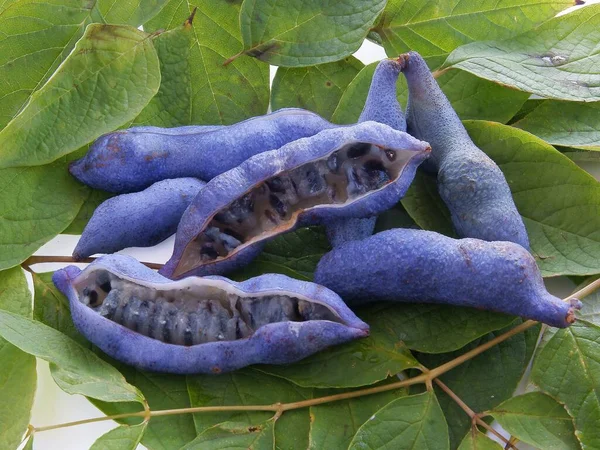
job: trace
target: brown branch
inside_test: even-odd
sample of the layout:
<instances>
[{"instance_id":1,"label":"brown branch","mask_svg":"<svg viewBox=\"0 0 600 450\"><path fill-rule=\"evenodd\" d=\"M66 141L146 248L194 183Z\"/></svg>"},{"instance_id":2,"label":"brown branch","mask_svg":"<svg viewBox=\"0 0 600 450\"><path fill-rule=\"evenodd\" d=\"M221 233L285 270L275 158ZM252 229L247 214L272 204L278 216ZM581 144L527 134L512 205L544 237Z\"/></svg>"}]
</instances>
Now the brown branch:
<instances>
[{"instance_id":1,"label":"brown branch","mask_svg":"<svg viewBox=\"0 0 600 450\"><path fill-rule=\"evenodd\" d=\"M439 379L435 379L434 382L450 397L459 405L471 419L473 423L481 426L494 435L503 441L506 445L508 450L510 448L517 450L510 442L510 441L503 436L496 430L491 427L491 426L481 419L481 417L476 413L446 385Z\"/></svg>"},{"instance_id":2,"label":"brown branch","mask_svg":"<svg viewBox=\"0 0 600 450\"><path fill-rule=\"evenodd\" d=\"M98 258L92 257L86 258L76 261L73 257L69 256L47 256L43 255L41 256L32 256L30 257L22 263L22 267L27 270L31 271L30 266L35 264L46 263L91 263ZM151 269L159 269L163 267L163 264L154 263L146 262L140 262Z\"/></svg>"}]
</instances>

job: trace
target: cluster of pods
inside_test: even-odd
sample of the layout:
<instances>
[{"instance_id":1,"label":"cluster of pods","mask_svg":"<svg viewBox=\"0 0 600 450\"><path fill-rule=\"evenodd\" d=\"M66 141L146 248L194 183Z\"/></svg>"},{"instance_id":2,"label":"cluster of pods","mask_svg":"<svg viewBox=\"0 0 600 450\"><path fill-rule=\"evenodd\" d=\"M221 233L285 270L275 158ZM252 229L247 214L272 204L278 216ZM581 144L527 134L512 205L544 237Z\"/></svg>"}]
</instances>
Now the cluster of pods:
<instances>
[{"instance_id":1,"label":"cluster of pods","mask_svg":"<svg viewBox=\"0 0 600 450\"><path fill-rule=\"evenodd\" d=\"M413 52L378 63L361 117L356 125L337 126L304 109L284 109L229 126L190 126L170 129L140 127L114 132L97 139L85 157L71 164L70 172L85 184L119 194L100 205L87 225L73 255L76 261L97 253L107 253L82 270L72 265L54 273L54 283L69 299L75 325L90 340L110 356L141 369L177 373L219 373L258 363L280 364L294 362L327 347L369 335L369 327L347 307L374 301L445 303L496 311L536 320L561 328L574 322L574 310L581 306L577 300L566 303L548 293L529 249L527 234L503 174L495 163L474 144L421 57ZM318 264L313 283L269 273L238 284L221 276L250 262L270 239L303 226L323 224L333 248ZM424 169L436 172L440 195L450 211L459 240L424 230L394 229L373 235L376 216L395 205L404 196L420 164ZM175 245L171 258L157 274L132 258L112 253L128 247L153 246L176 232ZM396 82L401 72L406 78L410 92L406 117L396 98Z\"/></svg>"}]
</instances>

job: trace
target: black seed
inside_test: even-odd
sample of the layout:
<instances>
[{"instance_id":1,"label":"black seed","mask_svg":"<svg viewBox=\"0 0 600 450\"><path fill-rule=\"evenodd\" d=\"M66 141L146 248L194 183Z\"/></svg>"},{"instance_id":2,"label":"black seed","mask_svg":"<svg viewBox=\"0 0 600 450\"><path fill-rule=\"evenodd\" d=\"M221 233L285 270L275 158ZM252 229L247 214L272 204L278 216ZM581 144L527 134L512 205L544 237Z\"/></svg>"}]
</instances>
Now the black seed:
<instances>
[{"instance_id":1,"label":"black seed","mask_svg":"<svg viewBox=\"0 0 600 450\"><path fill-rule=\"evenodd\" d=\"M276 177L274 177L267 181L266 182L267 185L272 192L284 193L285 192L285 188L284 184L281 179L282 178Z\"/></svg>"},{"instance_id":2,"label":"black seed","mask_svg":"<svg viewBox=\"0 0 600 450\"><path fill-rule=\"evenodd\" d=\"M365 163L363 167L364 167L366 171L371 172L375 172L386 171L385 167L381 161L375 160L370 160Z\"/></svg>"},{"instance_id":3,"label":"black seed","mask_svg":"<svg viewBox=\"0 0 600 450\"><path fill-rule=\"evenodd\" d=\"M171 343L172 336L172 332L175 325L174 323L177 313L177 311L173 309L168 311L165 317L165 324L163 330L163 342L167 343Z\"/></svg>"},{"instance_id":4,"label":"black seed","mask_svg":"<svg viewBox=\"0 0 600 450\"><path fill-rule=\"evenodd\" d=\"M309 192L311 194L315 194L321 192L324 187L324 182L321 176L318 171L314 168L313 168L306 171L305 176L306 174L306 180L308 184Z\"/></svg>"},{"instance_id":5,"label":"black seed","mask_svg":"<svg viewBox=\"0 0 600 450\"><path fill-rule=\"evenodd\" d=\"M386 149L385 152L385 154L389 161L395 161L397 155L396 151L395 151L391 149Z\"/></svg>"},{"instance_id":6,"label":"black seed","mask_svg":"<svg viewBox=\"0 0 600 450\"><path fill-rule=\"evenodd\" d=\"M162 308L161 304L157 303L152 315L151 315L148 327L147 336L150 337L154 338L155 332L159 325L159 320Z\"/></svg>"},{"instance_id":7,"label":"black seed","mask_svg":"<svg viewBox=\"0 0 600 450\"><path fill-rule=\"evenodd\" d=\"M363 156L369 153L371 148L371 144L367 143L359 143L352 145L347 151L347 157L350 158L358 158Z\"/></svg>"},{"instance_id":8,"label":"black seed","mask_svg":"<svg viewBox=\"0 0 600 450\"><path fill-rule=\"evenodd\" d=\"M287 210L286 206L276 195L272 194L269 197L269 201L271 205L280 216L283 217L287 214Z\"/></svg>"},{"instance_id":9,"label":"black seed","mask_svg":"<svg viewBox=\"0 0 600 450\"><path fill-rule=\"evenodd\" d=\"M337 171L339 167L338 156L338 151L334 152L328 157L327 162L327 166L330 170L331 171L335 173Z\"/></svg>"},{"instance_id":10,"label":"black seed","mask_svg":"<svg viewBox=\"0 0 600 450\"><path fill-rule=\"evenodd\" d=\"M97 291L93 290L92 290L89 295L90 301L89 305L93 307L98 306L98 300L99 300Z\"/></svg>"},{"instance_id":11,"label":"black seed","mask_svg":"<svg viewBox=\"0 0 600 450\"><path fill-rule=\"evenodd\" d=\"M218 258L219 254L218 253L215 249L208 245L205 245L201 247L200 253L205 256L209 257L210 259L214 259Z\"/></svg>"}]
</instances>

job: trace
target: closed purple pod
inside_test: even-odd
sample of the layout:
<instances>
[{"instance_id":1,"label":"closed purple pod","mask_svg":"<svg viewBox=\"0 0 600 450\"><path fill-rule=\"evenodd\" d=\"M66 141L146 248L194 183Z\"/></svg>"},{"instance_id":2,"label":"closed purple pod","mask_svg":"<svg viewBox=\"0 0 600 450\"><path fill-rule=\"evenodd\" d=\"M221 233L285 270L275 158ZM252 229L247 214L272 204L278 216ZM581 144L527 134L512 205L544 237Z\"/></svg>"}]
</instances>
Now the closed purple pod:
<instances>
[{"instance_id":1,"label":"closed purple pod","mask_svg":"<svg viewBox=\"0 0 600 450\"><path fill-rule=\"evenodd\" d=\"M409 92L407 111L408 132L415 137L428 141L432 148L432 155L429 162L437 171L437 180L439 194L451 213L451 220L458 235L462 237L471 237L491 241L512 241L528 249L529 243L526 228L513 200L506 178L496 163L474 144L457 114L432 75L426 63L418 53L411 52L401 56L404 66L402 70L406 78Z\"/></svg>"},{"instance_id":2,"label":"closed purple pod","mask_svg":"<svg viewBox=\"0 0 600 450\"><path fill-rule=\"evenodd\" d=\"M72 175L82 182L95 188L117 193L123 193L139 191L160 180L185 177L193 177L206 181L238 165L250 157L262 152L278 148L291 141L313 135L324 129L334 126L316 114L306 110L290 108L246 120L230 126L189 126L176 128L140 127L116 131L102 136L94 142L84 157L72 163L69 169Z\"/></svg>"},{"instance_id":3,"label":"closed purple pod","mask_svg":"<svg viewBox=\"0 0 600 450\"><path fill-rule=\"evenodd\" d=\"M406 131L406 122L403 112L396 95L396 84L402 68L401 62L396 59L385 59L380 61L375 69L365 104L360 116L357 122L374 121L385 124L399 131ZM329 242L335 247L351 240L360 240L372 235L375 228L377 217L357 219L353 218L333 220L327 224L326 231Z\"/></svg>"},{"instance_id":4,"label":"closed purple pod","mask_svg":"<svg viewBox=\"0 0 600 450\"><path fill-rule=\"evenodd\" d=\"M392 207L403 196L414 176L417 167L429 154L428 144L382 124L374 122L365 122L352 126L325 130L314 136L295 141L279 149L254 156L235 168L211 180L193 201L184 214L177 230L174 253L160 273L172 279L193 275L222 274L246 264L257 255L266 241L301 226L324 223L340 218L372 216Z\"/></svg>"},{"instance_id":5,"label":"closed purple pod","mask_svg":"<svg viewBox=\"0 0 600 450\"><path fill-rule=\"evenodd\" d=\"M438 303L471 307L505 313L539 321L555 327L566 327L575 321L574 310L582 306L579 301L564 302L547 291L534 259L527 250L515 243L503 241L489 242L473 238L455 239L433 232L408 229L394 229L381 232L364 240L346 243L323 256L315 273L315 281L335 291L349 304L354 305L375 301Z\"/></svg>"},{"instance_id":6,"label":"closed purple pod","mask_svg":"<svg viewBox=\"0 0 600 450\"><path fill-rule=\"evenodd\" d=\"M80 260L97 253L112 253L130 247L146 247L156 245L175 233L178 224L185 210L199 191L206 183L194 178L179 178L165 180L157 182L140 192L119 195L105 201L97 207L85 228L73 254L74 260Z\"/></svg>"},{"instance_id":7,"label":"closed purple pod","mask_svg":"<svg viewBox=\"0 0 600 450\"><path fill-rule=\"evenodd\" d=\"M183 374L228 372L253 364L283 364L297 361L325 348L369 335L369 327L352 313L334 292L313 283L295 280L279 274L264 275L239 283L221 277L189 278L175 282L165 278L128 256L108 255L95 261L83 271L71 265L54 273L53 282L68 299L74 324L84 336L111 357L142 370Z\"/></svg>"}]
</instances>

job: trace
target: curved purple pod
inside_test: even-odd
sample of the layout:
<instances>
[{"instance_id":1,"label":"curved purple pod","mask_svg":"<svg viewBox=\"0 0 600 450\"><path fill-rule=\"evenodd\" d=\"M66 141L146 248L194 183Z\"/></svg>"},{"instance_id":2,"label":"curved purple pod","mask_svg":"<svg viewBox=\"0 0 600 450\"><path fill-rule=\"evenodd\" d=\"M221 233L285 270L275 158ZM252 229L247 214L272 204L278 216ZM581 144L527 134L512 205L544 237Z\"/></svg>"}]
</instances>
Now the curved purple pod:
<instances>
[{"instance_id":1,"label":"curved purple pod","mask_svg":"<svg viewBox=\"0 0 600 450\"><path fill-rule=\"evenodd\" d=\"M555 327L566 327L575 321L574 310L582 305L577 299L567 303L548 293L534 259L524 248L511 242L489 242L476 239L453 239L434 232L408 229L394 229L382 232L361 241L350 242L326 254L319 263L314 277L315 281L337 292L347 303L356 305L378 300L404 302L441 303L501 312L539 321Z\"/></svg>"},{"instance_id":2,"label":"curved purple pod","mask_svg":"<svg viewBox=\"0 0 600 450\"><path fill-rule=\"evenodd\" d=\"M190 126L178 128L138 127L106 134L95 141L84 157L72 163L69 169L72 175L85 184L106 191L120 193L139 191L160 180L185 177L192 177L207 181L236 166L256 154L275 149L297 139L314 135L320 131L334 126L316 114L306 110L290 108L246 120L230 126Z\"/></svg>"},{"instance_id":3,"label":"curved purple pod","mask_svg":"<svg viewBox=\"0 0 600 450\"><path fill-rule=\"evenodd\" d=\"M414 176L417 167L429 154L429 145L404 133L375 122L365 122L352 126L325 130L314 136L295 141L277 150L256 155L235 168L211 180L186 210L178 227L173 255L160 272L173 279L193 275L222 274L248 263L261 249L256 247L282 233L291 231L301 226L324 223L333 219L372 216L392 207L403 196Z\"/></svg>"},{"instance_id":4,"label":"curved purple pod","mask_svg":"<svg viewBox=\"0 0 600 450\"><path fill-rule=\"evenodd\" d=\"M334 292L313 283L300 281L276 274L264 275L239 283L221 277L189 278L174 282L163 277L129 256L109 255L95 261L83 271L71 265L54 273L53 282L68 299L75 327L88 339L111 357L142 370L183 374L228 372L253 364L283 364L297 361L325 348L369 335L369 327L352 313Z\"/></svg>"},{"instance_id":5,"label":"curved purple pod","mask_svg":"<svg viewBox=\"0 0 600 450\"><path fill-rule=\"evenodd\" d=\"M357 122L374 121L385 124L397 130L405 132L407 127L405 117L396 96L397 92L396 86L397 80L402 68L401 62L396 59L384 59L378 63L373 76L365 104L360 116ZM360 240L372 235L375 228L377 217L372 218L331 220L326 226L326 230L329 241L334 248L351 240Z\"/></svg>"},{"instance_id":6,"label":"curved purple pod","mask_svg":"<svg viewBox=\"0 0 600 450\"><path fill-rule=\"evenodd\" d=\"M426 63L418 53L411 52L402 56L404 63L403 72L407 80L409 93L407 111L408 130L411 135L428 141L432 147L431 165L437 169L438 190L442 199L446 204L451 214L451 220L459 236L476 238L488 241L511 241L529 249L529 241L523 221L515 205L509 186L502 172L495 162L476 146L470 138L460 119L432 75Z\"/></svg>"},{"instance_id":7,"label":"curved purple pod","mask_svg":"<svg viewBox=\"0 0 600 450\"><path fill-rule=\"evenodd\" d=\"M206 183L194 178L179 178L165 180L157 182L140 192L119 195L105 201L97 207L82 234L73 253L73 259L80 260L97 253L112 253L130 247L146 247L158 244L176 232L177 226L185 210L200 190Z\"/></svg>"}]
</instances>

